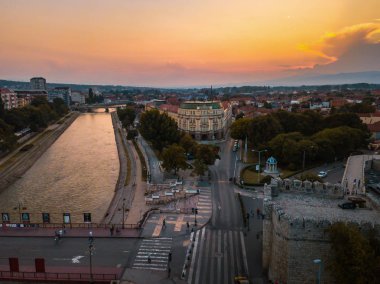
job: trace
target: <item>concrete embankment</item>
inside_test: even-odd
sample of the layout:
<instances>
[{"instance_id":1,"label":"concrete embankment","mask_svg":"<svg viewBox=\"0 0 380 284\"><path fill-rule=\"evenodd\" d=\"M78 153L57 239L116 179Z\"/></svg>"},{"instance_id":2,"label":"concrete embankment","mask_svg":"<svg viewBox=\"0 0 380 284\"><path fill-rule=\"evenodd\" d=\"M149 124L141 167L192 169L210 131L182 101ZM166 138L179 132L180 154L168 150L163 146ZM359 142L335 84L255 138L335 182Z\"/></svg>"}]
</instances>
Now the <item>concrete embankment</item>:
<instances>
[{"instance_id":1,"label":"concrete embankment","mask_svg":"<svg viewBox=\"0 0 380 284\"><path fill-rule=\"evenodd\" d=\"M60 136L75 120L79 115L79 113L72 113L68 118L62 121L62 124L58 125L55 129L51 130L46 130L28 143L33 144L33 147L27 151L22 153L20 152L15 155L9 154L13 155L6 161L3 164L0 171L0 192L1 192L16 181L18 179L22 177L22 176L42 155Z\"/></svg>"},{"instance_id":2,"label":"concrete embankment","mask_svg":"<svg viewBox=\"0 0 380 284\"><path fill-rule=\"evenodd\" d=\"M115 186L115 193L106 213L101 223L110 223L115 216L114 216L118 208L119 203L124 195L125 183L127 172L127 160L126 155L123 144L124 143L121 131L119 125L119 121L117 117L117 113L112 111L111 115L114 132L115 140L117 147L119 159L119 174L117 182Z\"/></svg>"}]
</instances>

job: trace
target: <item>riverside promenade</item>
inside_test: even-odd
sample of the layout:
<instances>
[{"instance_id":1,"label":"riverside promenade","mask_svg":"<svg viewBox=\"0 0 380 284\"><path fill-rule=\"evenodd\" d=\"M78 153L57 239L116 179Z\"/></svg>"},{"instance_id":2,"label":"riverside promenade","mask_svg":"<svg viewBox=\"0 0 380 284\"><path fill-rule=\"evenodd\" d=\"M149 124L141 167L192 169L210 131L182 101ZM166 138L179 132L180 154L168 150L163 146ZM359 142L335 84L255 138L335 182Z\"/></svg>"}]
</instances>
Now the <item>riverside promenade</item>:
<instances>
[{"instance_id":1,"label":"riverside promenade","mask_svg":"<svg viewBox=\"0 0 380 284\"><path fill-rule=\"evenodd\" d=\"M90 233L88 232L92 232L92 236L96 238L138 238L140 235L141 229L136 229L126 228L124 229L120 228L118 232L114 231L112 235L109 227L99 228L86 228L65 228L62 238L88 238ZM55 232L62 229L62 227L58 228L44 228L40 227L36 228L30 227L6 227L2 226L4 227L0 227L0 237L43 237L54 238Z\"/></svg>"}]
</instances>

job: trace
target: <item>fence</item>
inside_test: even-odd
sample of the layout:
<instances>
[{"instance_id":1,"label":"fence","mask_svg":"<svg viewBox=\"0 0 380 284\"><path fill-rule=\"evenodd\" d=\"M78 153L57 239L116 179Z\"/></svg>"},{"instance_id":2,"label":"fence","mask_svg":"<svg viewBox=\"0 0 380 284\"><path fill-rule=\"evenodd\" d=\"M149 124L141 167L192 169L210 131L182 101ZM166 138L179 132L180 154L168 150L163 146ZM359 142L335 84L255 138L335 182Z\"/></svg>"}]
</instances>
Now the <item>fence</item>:
<instances>
[{"instance_id":1,"label":"fence","mask_svg":"<svg viewBox=\"0 0 380 284\"><path fill-rule=\"evenodd\" d=\"M23 224L17 223L0 223L0 228L2 227L17 228L64 228L62 227L69 228L103 228L107 229L113 226L112 224L96 223L67 223L69 224L61 223L21 223ZM124 228L131 229L137 229L139 228L138 224L124 224ZM119 226L123 226L123 224L115 224L113 225Z\"/></svg>"},{"instance_id":2,"label":"fence","mask_svg":"<svg viewBox=\"0 0 380 284\"><path fill-rule=\"evenodd\" d=\"M0 279L5 280L16 280L39 281L46 281L69 282L73 281L78 282L86 282L88 283L91 279L95 282L100 283L108 283L113 280L117 280L117 274L105 274L93 273L91 278L91 273L64 273L44 272L46 273L38 272L20 272L0 271Z\"/></svg>"}]
</instances>

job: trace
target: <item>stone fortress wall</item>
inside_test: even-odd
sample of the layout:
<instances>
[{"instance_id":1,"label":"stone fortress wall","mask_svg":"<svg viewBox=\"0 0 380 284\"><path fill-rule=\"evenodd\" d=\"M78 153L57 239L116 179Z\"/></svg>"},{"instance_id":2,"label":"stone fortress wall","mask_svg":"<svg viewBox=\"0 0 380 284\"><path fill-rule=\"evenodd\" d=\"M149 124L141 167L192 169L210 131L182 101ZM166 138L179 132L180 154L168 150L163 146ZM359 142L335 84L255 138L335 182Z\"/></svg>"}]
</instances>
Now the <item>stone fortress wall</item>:
<instances>
[{"instance_id":1,"label":"stone fortress wall","mask_svg":"<svg viewBox=\"0 0 380 284\"><path fill-rule=\"evenodd\" d=\"M269 279L283 283L299 284L311 283L315 283L318 266L312 262L315 259L322 259L323 263L322 268L322 279L321 283L334 283L332 276L326 268L326 262L329 257L330 245L328 233L326 231L333 222L327 219L318 219L305 217L299 218L295 218L286 213L276 201L276 196L284 191L294 192L294 194L315 195L319 197L330 198L342 197L343 190L339 184L333 186L329 184L317 184L317 188L322 185L322 188L329 190L321 191L312 189L311 191L305 188L303 182L301 187L295 187L290 183L288 189L283 181L277 179L272 181L271 185L265 186L264 213L265 217L263 225L263 267L268 274ZM358 225L363 231L375 228L380 233L380 224L366 223L351 223ZM309 186L308 181L305 185Z\"/></svg>"}]
</instances>

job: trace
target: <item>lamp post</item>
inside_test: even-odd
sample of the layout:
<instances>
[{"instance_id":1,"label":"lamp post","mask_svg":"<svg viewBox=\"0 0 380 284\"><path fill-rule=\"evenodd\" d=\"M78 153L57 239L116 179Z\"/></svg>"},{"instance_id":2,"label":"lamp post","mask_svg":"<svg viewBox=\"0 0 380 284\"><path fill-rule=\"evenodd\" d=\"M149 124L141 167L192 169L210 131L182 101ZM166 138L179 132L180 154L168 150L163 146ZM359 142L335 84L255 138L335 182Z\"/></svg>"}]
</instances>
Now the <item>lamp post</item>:
<instances>
[{"instance_id":1,"label":"lamp post","mask_svg":"<svg viewBox=\"0 0 380 284\"><path fill-rule=\"evenodd\" d=\"M89 234L89 257L90 273L90 283L94 283L93 275L92 260L92 256L94 249L94 244L93 246L94 239L92 233L92 231L90 231Z\"/></svg>"},{"instance_id":2,"label":"lamp post","mask_svg":"<svg viewBox=\"0 0 380 284\"><path fill-rule=\"evenodd\" d=\"M252 152L258 152L259 162L257 170L258 171L257 180L258 184L259 182L260 177L261 165L261 153L263 152L267 152L268 150L266 149L262 150L258 151L260 150L254 150L253 148Z\"/></svg>"},{"instance_id":3,"label":"lamp post","mask_svg":"<svg viewBox=\"0 0 380 284\"><path fill-rule=\"evenodd\" d=\"M123 209L122 216L122 220L123 218L122 223L122 229L126 228L125 227L125 198L123 198L123 204L122 211Z\"/></svg>"},{"instance_id":4,"label":"lamp post","mask_svg":"<svg viewBox=\"0 0 380 284\"><path fill-rule=\"evenodd\" d=\"M318 265L318 271L316 273L316 283L319 284L320 284L321 278L321 272L322 260L320 259L315 259L314 258L313 263Z\"/></svg>"}]
</instances>

